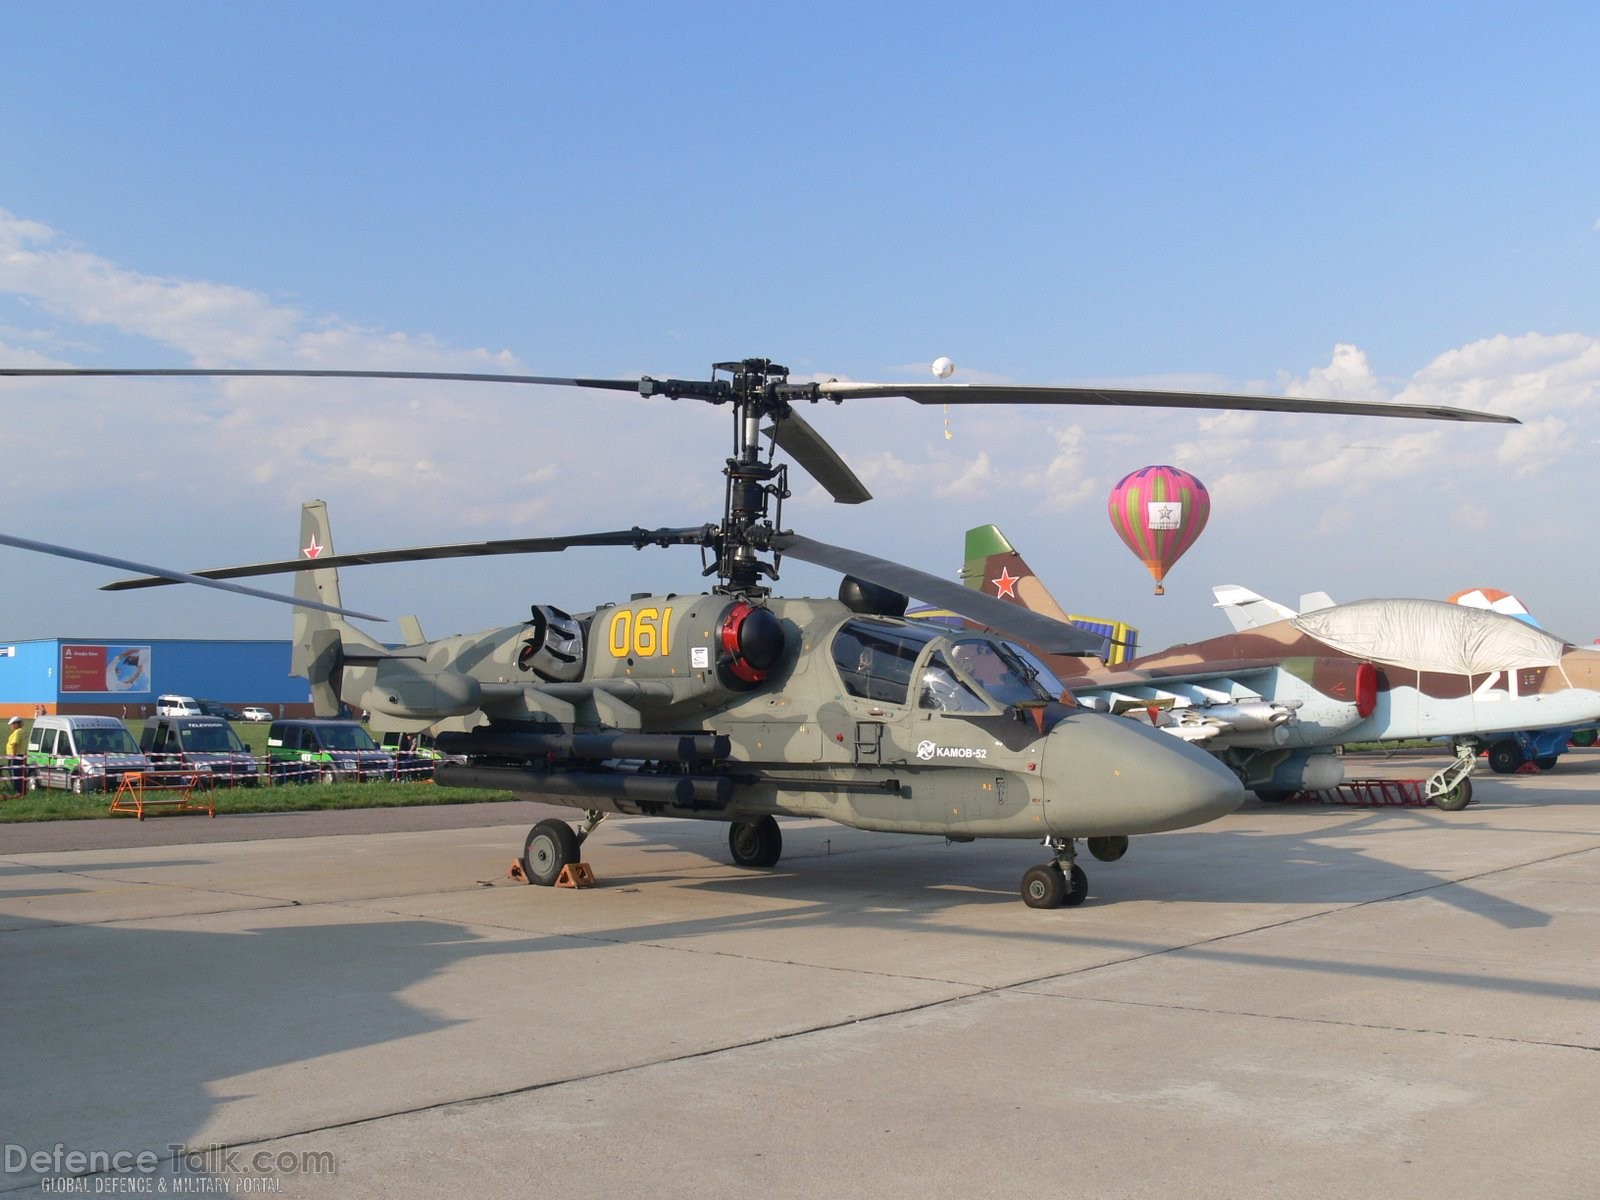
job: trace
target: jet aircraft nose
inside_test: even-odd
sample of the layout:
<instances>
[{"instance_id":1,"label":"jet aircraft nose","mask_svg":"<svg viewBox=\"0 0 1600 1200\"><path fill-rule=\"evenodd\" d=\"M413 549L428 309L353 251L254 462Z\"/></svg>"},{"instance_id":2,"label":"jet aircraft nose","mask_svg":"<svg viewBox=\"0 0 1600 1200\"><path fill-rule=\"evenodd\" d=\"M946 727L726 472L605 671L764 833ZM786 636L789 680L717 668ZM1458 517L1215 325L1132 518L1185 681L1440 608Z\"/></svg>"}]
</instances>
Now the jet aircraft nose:
<instances>
[{"instance_id":1,"label":"jet aircraft nose","mask_svg":"<svg viewBox=\"0 0 1600 1200\"><path fill-rule=\"evenodd\" d=\"M1054 835L1068 837L1131 835L1184 828L1214 820L1236 809L1245 797L1239 779L1213 756L1177 738L1124 717L1078 711L1060 722L1048 734L1044 758L1046 825Z\"/></svg>"}]
</instances>

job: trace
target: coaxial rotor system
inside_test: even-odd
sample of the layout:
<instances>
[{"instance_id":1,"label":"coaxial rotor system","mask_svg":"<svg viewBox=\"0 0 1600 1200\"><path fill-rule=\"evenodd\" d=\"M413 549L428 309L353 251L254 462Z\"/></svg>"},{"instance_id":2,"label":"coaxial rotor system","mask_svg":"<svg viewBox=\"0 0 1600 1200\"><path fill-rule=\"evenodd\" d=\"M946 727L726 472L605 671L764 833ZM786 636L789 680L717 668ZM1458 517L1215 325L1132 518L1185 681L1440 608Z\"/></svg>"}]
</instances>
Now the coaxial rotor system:
<instances>
[{"instance_id":1,"label":"coaxial rotor system","mask_svg":"<svg viewBox=\"0 0 1600 1200\"><path fill-rule=\"evenodd\" d=\"M184 582L221 581L320 568L513 554L557 552L582 547L698 546L706 560L705 574L717 577L714 591L757 598L768 594L784 554L952 609L987 625L1059 652L1078 652L1095 643L1089 636L934 575L856 551L817 542L782 528L782 501L789 496L788 465L776 456L780 450L840 503L857 504L872 498L866 486L798 409L802 404L908 399L918 404L1096 406L1335 414L1514 424L1516 419L1486 412L1434 406L1105 388L946 383L888 384L822 380L791 381L789 369L765 357L714 363L709 380L641 377L613 379L490 373L252 368L0 368L0 377L142 378L151 377L346 379L488 383L605 390L730 406L734 423L734 453L724 462L724 508L720 523L676 528L632 529L548 537L528 537L296 559L187 572L148 568L151 574L106 585L108 591ZM26 548L83 557L83 553L32 542Z\"/></svg>"}]
</instances>

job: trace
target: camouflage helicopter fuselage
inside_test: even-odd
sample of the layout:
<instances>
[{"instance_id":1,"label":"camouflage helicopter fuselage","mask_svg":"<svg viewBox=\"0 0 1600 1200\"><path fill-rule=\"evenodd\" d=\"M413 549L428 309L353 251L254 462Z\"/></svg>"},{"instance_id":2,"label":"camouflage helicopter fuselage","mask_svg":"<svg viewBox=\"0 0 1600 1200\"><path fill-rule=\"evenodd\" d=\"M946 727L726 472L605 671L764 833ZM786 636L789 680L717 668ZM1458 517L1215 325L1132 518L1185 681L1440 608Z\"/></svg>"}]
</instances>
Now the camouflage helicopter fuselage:
<instances>
[{"instance_id":1,"label":"camouflage helicopter fuselage","mask_svg":"<svg viewBox=\"0 0 1600 1200\"><path fill-rule=\"evenodd\" d=\"M1059 704L1000 639L856 611L836 599L768 599L757 605L718 594L644 597L576 617L545 607L521 625L391 649L330 618L305 617L304 656L322 709L345 702L366 710L375 729L439 730L438 747L467 760L438 767L439 783L490 788L590 811L747 821L765 814L824 817L862 829L941 835L955 839L1119 836L1185 827L1231 812L1242 796L1236 780L1207 755L1147 728Z\"/></svg>"}]
</instances>

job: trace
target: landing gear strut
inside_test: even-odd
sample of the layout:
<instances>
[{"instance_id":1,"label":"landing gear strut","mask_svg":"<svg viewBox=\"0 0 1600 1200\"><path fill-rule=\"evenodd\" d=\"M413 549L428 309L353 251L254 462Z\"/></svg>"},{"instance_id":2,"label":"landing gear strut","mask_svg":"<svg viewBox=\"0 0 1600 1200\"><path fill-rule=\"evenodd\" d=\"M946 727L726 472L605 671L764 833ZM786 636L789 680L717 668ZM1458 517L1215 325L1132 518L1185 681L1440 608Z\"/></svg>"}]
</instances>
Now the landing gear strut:
<instances>
[{"instance_id":1,"label":"landing gear strut","mask_svg":"<svg viewBox=\"0 0 1600 1200\"><path fill-rule=\"evenodd\" d=\"M1476 762L1476 750L1472 744L1463 742L1455 746L1455 758L1452 763L1436 772L1425 781L1424 796L1437 808L1447 811L1458 811L1470 803L1472 796L1472 786L1470 777Z\"/></svg>"},{"instance_id":2,"label":"landing gear strut","mask_svg":"<svg viewBox=\"0 0 1600 1200\"><path fill-rule=\"evenodd\" d=\"M1054 862L1033 867L1024 873L1021 883L1021 894L1025 904L1035 908L1073 907L1081 904L1089 893L1086 873L1076 863L1076 841L1070 838L1050 837L1044 843L1054 851Z\"/></svg>"}]
</instances>

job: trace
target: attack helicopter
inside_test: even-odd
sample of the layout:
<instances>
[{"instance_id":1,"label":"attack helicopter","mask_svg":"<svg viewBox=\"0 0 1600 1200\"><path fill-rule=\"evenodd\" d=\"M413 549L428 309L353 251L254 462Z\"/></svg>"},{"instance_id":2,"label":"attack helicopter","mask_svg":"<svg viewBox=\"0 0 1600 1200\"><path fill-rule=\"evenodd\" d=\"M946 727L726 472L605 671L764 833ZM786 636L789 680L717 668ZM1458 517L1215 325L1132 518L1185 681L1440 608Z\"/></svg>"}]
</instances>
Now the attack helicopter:
<instances>
[{"instance_id":1,"label":"attack helicopter","mask_svg":"<svg viewBox=\"0 0 1600 1200\"><path fill-rule=\"evenodd\" d=\"M778 816L825 817L864 830L932 835L958 842L993 837L1044 841L1053 857L1022 874L1021 897L1032 908L1080 904L1089 892L1076 845L1105 862L1123 857L1131 836L1195 826L1231 812L1244 798L1238 779L1208 754L1156 730L1076 707L1006 639L1013 638L1049 653L1085 654L1097 641L1089 633L919 570L784 530L781 506L790 493L784 453L842 504L870 500L868 489L798 410L801 404L900 397L926 404L1078 404L1336 413L1507 423L1510 418L1448 408L1203 394L980 385L791 382L788 369L763 358L715 364L710 380L598 379L383 371L0 368L0 375L237 376L458 380L615 390L730 406L735 430L720 523L336 554L324 503L307 503L295 559L183 573L160 570L107 585L108 590L297 573L293 673L307 676L319 715L361 707L377 730L437 730L439 784L494 789L581 811L583 825L543 819L526 836L521 863L530 882L551 885L577 860L582 841L611 813L725 821L735 864L770 869L783 852ZM427 642L414 621L402 622L404 645L383 644L349 622L337 574L345 566L606 547L696 547L715 584L702 594L642 596L574 615L552 604L533 604L528 620L496 630ZM843 574L837 598L785 598L772 593L784 555ZM959 632L905 618L909 596L964 614L987 632Z\"/></svg>"}]
</instances>

